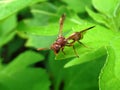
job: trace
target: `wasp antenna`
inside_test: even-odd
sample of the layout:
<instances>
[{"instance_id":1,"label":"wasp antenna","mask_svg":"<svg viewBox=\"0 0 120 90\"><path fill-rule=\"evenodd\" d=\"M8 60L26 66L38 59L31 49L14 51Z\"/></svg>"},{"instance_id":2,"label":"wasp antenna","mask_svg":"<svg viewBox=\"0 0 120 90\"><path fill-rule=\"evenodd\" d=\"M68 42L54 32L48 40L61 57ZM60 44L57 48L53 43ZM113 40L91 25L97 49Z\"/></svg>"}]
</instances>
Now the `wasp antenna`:
<instances>
[{"instance_id":1,"label":"wasp antenna","mask_svg":"<svg viewBox=\"0 0 120 90\"><path fill-rule=\"evenodd\" d=\"M94 28L96 26L92 26L88 28L86 29L88 30Z\"/></svg>"},{"instance_id":2,"label":"wasp antenna","mask_svg":"<svg viewBox=\"0 0 120 90\"><path fill-rule=\"evenodd\" d=\"M80 31L80 33L82 33L95 27L96 26L92 26L90 27Z\"/></svg>"},{"instance_id":3,"label":"wasp antenna","mask_svg":"<svg viewBox=\"0 0 120 90\"><path fill-rule=\"evenodd\" d=\"M60 26L59 31L59 36L62 36L62 32L64 21L66 16L65 13L61 15L59 22Z\"/></svg>"}]
</instances>

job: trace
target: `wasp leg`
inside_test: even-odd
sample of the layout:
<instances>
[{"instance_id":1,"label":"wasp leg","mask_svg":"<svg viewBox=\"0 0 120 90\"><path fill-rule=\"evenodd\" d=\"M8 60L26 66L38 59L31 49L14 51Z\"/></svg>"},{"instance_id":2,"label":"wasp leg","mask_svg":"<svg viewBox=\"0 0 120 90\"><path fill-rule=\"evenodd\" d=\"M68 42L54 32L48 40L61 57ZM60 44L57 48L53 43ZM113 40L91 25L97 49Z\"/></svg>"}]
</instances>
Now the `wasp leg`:
<instances>
[{"instance_id":1,"label":"wasp leg","mask_svg":"<svg viewBox=\"0 0 120 90\"><path fill-rule=\"evenodd\" d=\"M74 45L72 46L74 51L74 52L77 58L78 57L79 59L79 55L78 55Z\"/></svg>"},{"instance_id":2,"label":"wasp leg","mask_svg":"<svg viewBox=\"0 0 120 90\"><path fill-rule=\"evenodd\" d=\"M65 46L67 46L71 47L71 45L73 49L76 56L77 57L79 58L79 55L78 55L74 45L72 44L74 43L69 43Z\"/></svg>"},{"instance_id":3,"label":"wasp leg","mask_svg":"<svg viewBox=\"0 0 120 90\"><path fill-rule=\"evenodd\" d=\"M85 46L83 47L89 48L81 42L79 41L77 41L79 44Z\"/></svg>"},{"instance_id":4,"label":"wasp leg","mask_svg":"<svg viewBox=\"0 0 120 90\"><path fill-rule=\"evenodd\" d=\"M64 48L63 46L62 49L61 49L64 55L65 55Z\"/></svg>"}]
</instances>

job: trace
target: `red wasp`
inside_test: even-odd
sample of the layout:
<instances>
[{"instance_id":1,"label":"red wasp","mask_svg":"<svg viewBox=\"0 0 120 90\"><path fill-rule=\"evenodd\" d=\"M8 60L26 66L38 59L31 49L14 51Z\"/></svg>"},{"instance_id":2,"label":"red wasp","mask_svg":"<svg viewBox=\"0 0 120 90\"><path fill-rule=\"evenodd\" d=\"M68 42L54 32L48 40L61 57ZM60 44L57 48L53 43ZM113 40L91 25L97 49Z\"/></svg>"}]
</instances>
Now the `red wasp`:
<instances>
[{"instance_id":1,"label":"red wasp","mask_svg":"<svg viewBox=\"0 0 120 90\"><path fill-rule=\"evenodd\" d=\"M50 49L54 51L55 54L58 54L60 51L61 49L62 51L65 55L64 48L66 46L67 46L71 47L72 45L75 54L76 54L77 57L79 57L75 49L74 45L75 41L76 41L85 46L84 44L79 41L80 40L83 38L83 33L87 31L88 30L93 29L91 28L96 27L94 26L90 27L79 32L76 32L71 35L67 38L65 38L62 34L63 26L65 18L65 14L64 14L60 17L59 24L60 24L59 33L57 38L55 42L51 45ZM74 40L73 41L69 43L68 41L70 40ZM39 48L38 50L43 50L43 48Z\"/></svg>"}]
</instances>

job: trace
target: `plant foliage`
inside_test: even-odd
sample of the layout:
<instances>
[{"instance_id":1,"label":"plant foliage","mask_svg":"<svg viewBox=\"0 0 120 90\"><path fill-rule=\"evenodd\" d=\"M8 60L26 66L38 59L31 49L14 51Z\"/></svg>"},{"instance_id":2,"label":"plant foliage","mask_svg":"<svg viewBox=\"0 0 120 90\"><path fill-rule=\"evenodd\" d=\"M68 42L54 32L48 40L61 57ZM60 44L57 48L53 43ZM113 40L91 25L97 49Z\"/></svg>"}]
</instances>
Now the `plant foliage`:
<instances>
[{"instance_id":1,"label":"plant foliage","mask_svg":"<svg viewBox=\"0 0 120 90\"><path fill-rule=\"evenodd\" d=\"M0 2L0 12L1 10L0 17L0 90L99 90L97 89L104 90L120 90L120 69L119 71L120 63L120 42L120 0L62 0L60 1L54 0L2 0ZM72 33L83 30L94 25L95 27L85 33L83 38L81 41L87 48L80 44L76 42L74 45L77 52L80 58L77 58L72 47L68 47L66 46L64 50L65 54L60 51L56 56L50 48L50 47L56 39L58 35L59 29L59 18L64 12L66 15L66 17L63 28L63 34L67 39ZM37 51L38 48L48 48L45 50Z\"/></svg>"}]
</instances>

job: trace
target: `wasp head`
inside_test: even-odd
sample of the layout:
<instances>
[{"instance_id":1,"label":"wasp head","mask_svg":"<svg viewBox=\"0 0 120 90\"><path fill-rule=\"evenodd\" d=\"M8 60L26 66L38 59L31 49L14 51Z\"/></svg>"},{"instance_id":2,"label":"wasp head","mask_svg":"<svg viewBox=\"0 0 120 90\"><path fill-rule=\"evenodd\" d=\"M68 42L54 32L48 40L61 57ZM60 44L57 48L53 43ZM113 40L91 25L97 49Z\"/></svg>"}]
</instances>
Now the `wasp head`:
<instances>
[{"instance_id":1,"label":"wasp head","mask_svg":"<svg viewBox=\"0 0 120 90\"><path fill-rule=\"evenodd\" d=\"M55 43L51 46L51 49L55 52L53 53L58 54L61 48L61 45L59 45Z\"/></svg>"}]
</instances>

